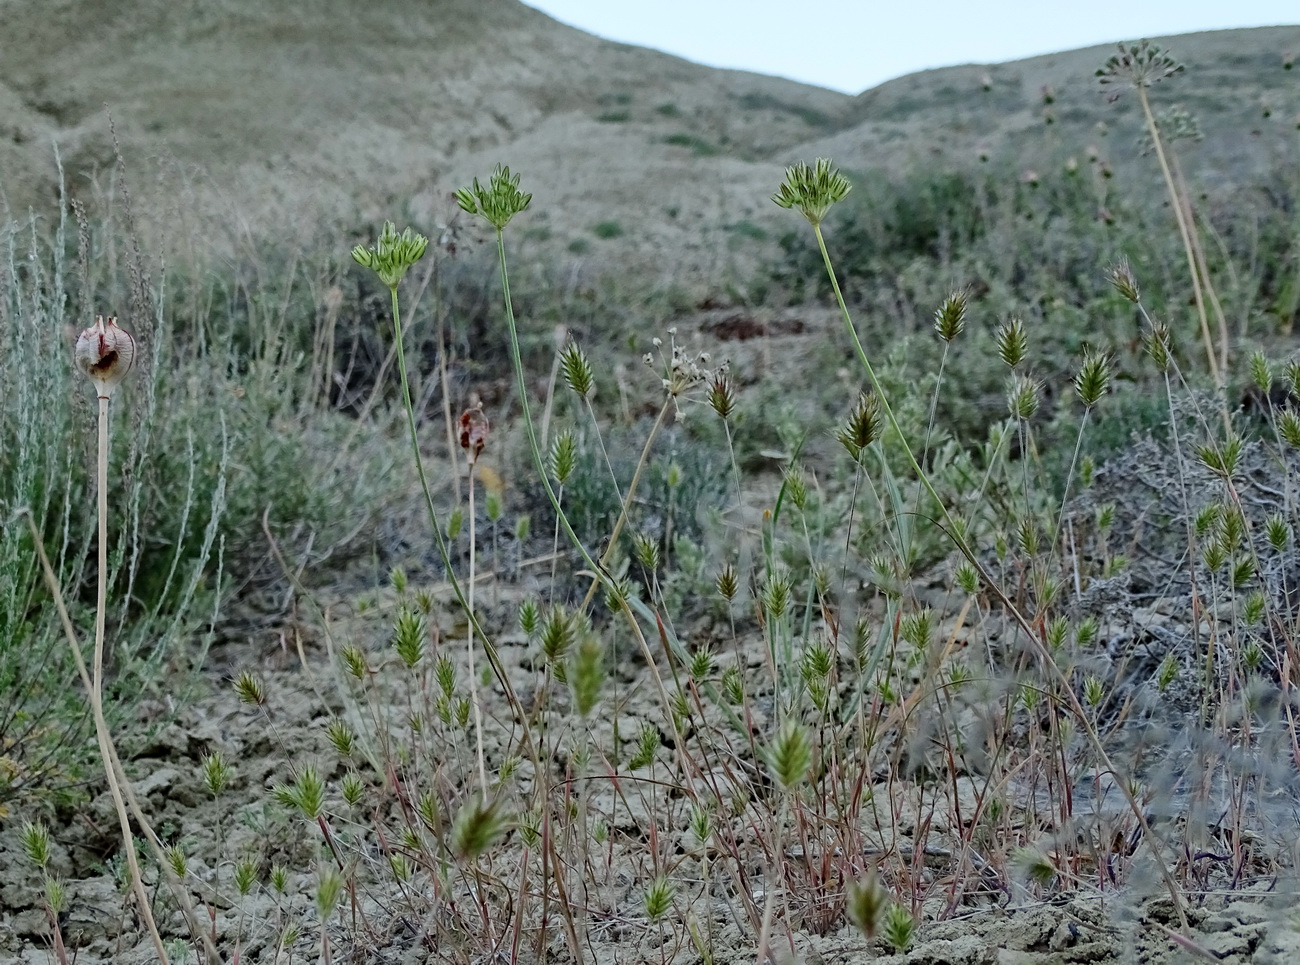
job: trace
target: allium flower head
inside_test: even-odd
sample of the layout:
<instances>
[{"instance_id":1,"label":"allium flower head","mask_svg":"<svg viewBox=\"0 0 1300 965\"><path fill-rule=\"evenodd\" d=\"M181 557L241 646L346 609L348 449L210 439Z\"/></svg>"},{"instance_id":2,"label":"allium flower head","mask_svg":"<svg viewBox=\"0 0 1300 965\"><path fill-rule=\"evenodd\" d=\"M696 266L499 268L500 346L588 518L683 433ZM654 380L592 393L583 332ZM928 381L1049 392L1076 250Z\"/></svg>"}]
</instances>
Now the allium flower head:
<instances>
[{"instance_id":1,"label":"allium flower head","mask_svg":"<svg viewBox=\"0 0 1300 965\"><path fill-rule=\"evenodd\" d=\"M485 187L475 178L469 187L458 189L455 193L455 198L462 209L472 215L480 215L499 231L504 229L513 216L525 210L531 201L533 194L522 192L519 187L521 179L519 175L511 176L509 167L497 165Z\"/></svg>"},{"instance_id":2,"label":"allium flower head","mask_svg":"<svg viewBox=\"0 0 1300 965\"><path fill-rule=\"evenodd\" d=\"M490 422L480 406L463 411L459 421L459 444L466 451L468 460L472 464L476 463L478 458L486 444L490 430Z\"/></svg>"},{"instance_id":3,"label":"allium flower head","mask_svg":"<svg viewBox=\"0 0 1300 965\"><path fill-rule=\"evenodd\" d=\"M399 236L392 221L386 221L375 246L357 246L352 251L353 258L358 263L375 271L384 285L391 289L395 289L408 269L421 259L428 246L428 239L408 227Z\"/></svg>"},{"instance_id":4,"label":"allium flower head","mask_svg":"<svg viewBox=\"0 0 1300 965\"><path fill-rule=\"evenodd\" d=\"M1117 53L1113 55L1095 72L1102 87L1111 89L1107 99L1115 101L1126 88L1144 88L1183 71L1183 66L1158 46L1145 39L1137 44L1119 44Z\"/></svg>"},{"instance_id":5,"label":"allium flower head","mask_svg":"<svg viewBox=\"0 0 1300 965\"><path fill-rule=\"evenodd\" d=\"M802 161L787 169L785 178L776 194L772 196L772 201L784 208L797 208L813 226L820 225L830 207L844 198L851 191L852 185L832 164L827 158L815 160L813 167Z\"/></svg>"},{"instance_id":6,"label":"allium flower head","mask_svg":"<svg viewBox=\"0 0 1300 965\"><path fill-rule=\"evenodd\" d=\"M117 319L113 317L106 318L98 315L95 324L81 332L75 344L75 358L78 366L94 384L99 398L108 399L133 366L136 348L134 339L129 333L117 326Z\"/></svg>"}]
</instances>

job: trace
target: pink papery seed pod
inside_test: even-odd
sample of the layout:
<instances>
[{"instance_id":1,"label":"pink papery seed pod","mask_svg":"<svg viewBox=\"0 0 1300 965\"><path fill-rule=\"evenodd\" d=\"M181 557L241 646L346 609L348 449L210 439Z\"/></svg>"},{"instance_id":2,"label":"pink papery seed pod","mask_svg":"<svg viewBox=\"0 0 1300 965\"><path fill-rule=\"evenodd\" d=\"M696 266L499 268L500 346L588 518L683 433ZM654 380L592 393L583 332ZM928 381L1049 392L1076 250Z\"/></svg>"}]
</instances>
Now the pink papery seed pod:
<instances>
[{"instance_id":1,"label":"pink papery seed pod","mask_svg":"<svg viewBox=\"0 0 1300 965\"><path fill-rule=\"evenodd\" d=\"M118 327L116 317L106 317L97 315L95 325L80 332L75 345L75 359L78 366L94 384L98 398L109 399L117 386L126 376L133 366L136 352L135 341L129 333Z\"/></svg>"},{"instance_id":2,"label":"pink papery seed pod","mask_svg":"<svg viewBox=\"0 0 1300 965\"><path fill-rule=\"evenodd\" d=\"M459 422L459 444L466 451L469 464L474 465L485 446L491 426L480 405L473 408L467 409L461 414Z\"/></svg>"}]
</instances>

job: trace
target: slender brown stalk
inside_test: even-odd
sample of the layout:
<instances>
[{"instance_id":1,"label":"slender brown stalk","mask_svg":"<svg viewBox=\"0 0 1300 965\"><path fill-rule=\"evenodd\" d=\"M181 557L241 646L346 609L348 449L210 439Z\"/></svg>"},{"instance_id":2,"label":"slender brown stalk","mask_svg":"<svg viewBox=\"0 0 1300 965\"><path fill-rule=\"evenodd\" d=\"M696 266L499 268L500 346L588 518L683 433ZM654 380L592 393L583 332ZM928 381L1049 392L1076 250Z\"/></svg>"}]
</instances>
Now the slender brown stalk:
<instances>
[{"instance_id":1,"label":"slender brown stalk","mask_svg":"<svg viewBox=\"0 0 1300 965\"><path fill-rule=\"evenodd\" d=\"M1163 146L1163 142L1143 84L1137 84L1136 90L1161 171L1169 192L1180 236L1184 249L1202 336L1207 356L1209 371L1217 389L1222 390L1224 375L1215 351L1214 341L1209 327L1205 296L1203 292L1192 237L1194 226L1189 224L1186 209L1180 196ZM1226 344L1223 352L1226 360Z\"/></svg>"}]
</instances>

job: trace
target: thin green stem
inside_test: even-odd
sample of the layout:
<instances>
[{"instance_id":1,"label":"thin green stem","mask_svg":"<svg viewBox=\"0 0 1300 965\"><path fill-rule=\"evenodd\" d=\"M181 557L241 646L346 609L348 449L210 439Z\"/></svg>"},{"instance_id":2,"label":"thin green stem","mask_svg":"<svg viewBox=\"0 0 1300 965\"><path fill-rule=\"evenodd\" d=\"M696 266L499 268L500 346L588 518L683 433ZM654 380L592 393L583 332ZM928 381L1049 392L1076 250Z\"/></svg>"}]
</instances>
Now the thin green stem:
<instances>
[{"instance_id":1,"label":"thin green stem","mask_svg":"<svg viewBox=\"0 0 1300 965\"><path fill-rule=\"evenodd\" d=\"M523 716L520 705L494 647L478 624L476 615L456 576L444 533L434 505L420 450L416 421L404 355L404 340L396 285L389 287L392 308L396 359L402 393L402 402L406 413L412 452L436 544L445 569L446 579L458 602L467 612L469 621L478 631L484 642L485 651L496 677L502 686L508 701Z\"/></svg>"},{"instance_id":2,"label":"thin green stem","mask_svg":"<svg viewBox=\"0 0 1300 965\"><path fill-rule=\"evenodd\" d=\"M512 362L515 371L524 426L535 468L561 527L585 563L601 582L613 588L613 582L591 555L577 535L563 510L549 478L531 415L526 375L523 365L515 316L510 291L503 230L497 227L496 235L500 276L502 285Z\"/></svg>"},{"instance_id":3,"label":"thin green stem","mask_svg":"<svg viewBox=\"0 0 1300 965\"><path fill-rule=\"evenodd\" d=\"M589 397L584 396L583 400L601 451L604 462L611 477L616 497L622 502L623 495L616 476L604 442L594 410Z\"/></svg>"},{"instance_id":4,"label":"thin green stem","mask_svg":"<svg viewBox=\"0 0 1300 965\"><path fill-rule=\"evenodd\" d=\"M528 399L527 381L523 365L516 320L511 299L503 230L497 227L497 250L513 367L515 371L524 425L536 471L558 520L566 536L599 582L617 595L619 588L604 566L595 560L577 535L563 510L550 479L539 445ZM672 705L648 644L627 600L622 598L619 609L624 615L641 649L656 685L666 717L677 738L675 745L685 773L689 771L689 762ZM626 499L631 500L639 470L629 487Z\"/></svg>"},{"instance_id":5,"label":"thin green stem","mask_svg":"<svg viewBox=\"0 0 1300 965\"><path fill-rule=\"evenodd\" d=\"M820 226L816 222L813 226L819 249L843 320L870 382L881 402L881 406L892 429L899 439L909 463L921 484L938 506L950 526L956 522L951 515L916 458L904 434L858 335L840 288ZM967 549L964 538L954 530L952 536L963 550Z\"/></svg>"},{"instance_id":6,"label":"thin green stem","mask_svg":"<svg viewBox=\"0 0 1300 965\"><path fill-rule=\"evenodd\" d=\"M1088 406L1084 412L1076 438L1076 442L1071 460L1064 483L1060 509L1054 531L1051 535L1054 548L1058 546L1064 523L1070 488L1072 484L1079 460L1084 433L1086 429L1092 409Z\"/></svg>"},{"instance_id":7,"label":"thin green stem","mask_svg":"<svg viewBox=\"0 0 1300 965\"><path fill-rule=\"evenodd\" d=\"M671 403L671 397L667 397L661 408L643 446L642 451L626 493L621 502L620 514L612 531L607 546L600 559L600 565L602 569L607 567L617 547L619 538L628 518L629 509L648 461L651 449L663 424ZM583 602L583 608L590 604L598 581L594 580Z\"/></svg>"}]
</instances>

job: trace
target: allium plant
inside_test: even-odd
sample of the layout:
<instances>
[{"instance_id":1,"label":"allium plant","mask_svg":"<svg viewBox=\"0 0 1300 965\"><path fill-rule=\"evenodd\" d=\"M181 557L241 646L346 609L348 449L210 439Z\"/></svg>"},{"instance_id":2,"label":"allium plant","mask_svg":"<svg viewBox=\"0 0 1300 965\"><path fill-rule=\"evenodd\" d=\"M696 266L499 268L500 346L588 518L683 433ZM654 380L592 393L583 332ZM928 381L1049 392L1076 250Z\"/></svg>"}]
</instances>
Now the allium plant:
<instances>
[{"instance_id":1,"label":"allium plant","mask_svg":"<svg viewBox=\"0 0 1300 965\"><path fill-rule=\"evenodd\" d=\"M117 387L130 372L137 354L134 337L117 325L117 318L99 315L94 324L80 333L73 348L76 365L91 380L98 404L97 480L97 594L92 665L87 669L56 578L48 560L33 518L26 516L47 583L52 594L90 702L99 752L116 812L133 895L160 962L167 962L166 950L153 917L149 898L142 880L122 786L124 778L103 709L103 667L107 597L108 552L107 547L109 423L109 403ZM137 807L136 816L147 831L152 832Z\"/></svg>"}]
</instances>

